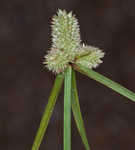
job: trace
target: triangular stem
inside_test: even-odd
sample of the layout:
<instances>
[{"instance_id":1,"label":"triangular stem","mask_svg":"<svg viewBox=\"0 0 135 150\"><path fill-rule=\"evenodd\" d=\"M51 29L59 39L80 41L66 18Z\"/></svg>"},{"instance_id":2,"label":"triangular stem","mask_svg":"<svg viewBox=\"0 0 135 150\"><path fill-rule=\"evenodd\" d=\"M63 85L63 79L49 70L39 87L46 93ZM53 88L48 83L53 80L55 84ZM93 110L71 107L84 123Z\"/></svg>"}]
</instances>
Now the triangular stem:
<instances>
[{"instance_id":1,"label":"triangular stem","mask_svg":"<svg viewBox=\"0 0 135 150\"><path fill-rule=\"evenodd\" d=\"M64 90L64 134L63 138L64 144L64 150L71 150L71 82L72 70L71 66L69 66L66 71L65 74Z\"/></svg>"}]
</instances>

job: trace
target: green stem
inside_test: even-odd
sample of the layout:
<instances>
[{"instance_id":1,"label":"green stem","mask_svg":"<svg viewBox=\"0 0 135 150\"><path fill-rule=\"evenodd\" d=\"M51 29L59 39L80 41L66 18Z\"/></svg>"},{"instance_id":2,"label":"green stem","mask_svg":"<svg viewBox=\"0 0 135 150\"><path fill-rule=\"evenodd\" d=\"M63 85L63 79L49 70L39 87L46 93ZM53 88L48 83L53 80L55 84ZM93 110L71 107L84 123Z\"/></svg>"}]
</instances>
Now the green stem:
<instances>
[{"instance_id":1,"label":"green stem","mask_svg":"<svg viewBox=\"0 0 135 150\"><path fill-rule=\"evenodd\" d=\"M75 121L80 135L84 145L86 149L86 150L90 150L90 148L87 138L85 129L83 120L80 107L77 88L76 82L76 78L74 68L72 71L72 109Z\"/></svg>"},{"instance_id":2,"label":"green stem","mask_svg":"<svg viewBox=\"0 0 135 150\"><path fill-rule=\"evenodd\" d=\"M54 106L56 102L56 100L58 96L60 90L63 82L64 76L63 74L59 74L59 76L58 74L55 80L54 85L51 92L48 102L47 106L46 107L41 120L40 125L35 138L32 148L32 150L38 150L42 141L43 137L45 134L45 132L47 128L51 115L54 108Z\"/></svg>"},{"instance_id":3,"label":"green stem","mask_svg":"<svg viewBox=\"0 0 135 150\"><path fill-rule=\"evenodd\" d=\"M85 75L91 78L92 79L93 79L110 88L120 94L126 97L135 102L135 93L133 93L133 92L129 90L117 83L98 73L94 71L91 69L89 69L81 65L77 64L77 66L74 66L75 69Z\"/></svg>"},{"instance_id":4,"label":"green stem","mask_svg":"<svg viewBox=\"0 0 135 150\"><path fill-rule=\"evenodd\" d=\"M64 150L71 150L71 76L72 70L71 66L69 66L66 71L65 74L64 90L64 134L63 138L65 139L63 139L64 143Z\"/></svg>"}]
</instances>

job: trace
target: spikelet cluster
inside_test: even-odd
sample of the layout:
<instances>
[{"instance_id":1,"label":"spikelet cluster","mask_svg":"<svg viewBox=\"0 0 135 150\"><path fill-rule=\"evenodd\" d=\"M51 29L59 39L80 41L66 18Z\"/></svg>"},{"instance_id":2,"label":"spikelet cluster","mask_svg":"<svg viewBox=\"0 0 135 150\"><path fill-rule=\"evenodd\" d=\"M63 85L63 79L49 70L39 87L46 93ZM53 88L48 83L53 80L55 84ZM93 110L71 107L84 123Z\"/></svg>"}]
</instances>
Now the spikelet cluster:
<instances>
[{"instance_id":1,"label":"spikelet cluster","mask_svg":"<svg viewBox=\"0 0 135 150\"><path fill-rule=\"evenodd\" d=\"M86 46L83 44L82 46L81 41L80 34L78 22L74 15L73 16L72 12L68 13L66 11L58 10L57 15L55 15L52 19L52 45L51 49L45 57L45 59L44 63L48 69L55 73L65 72L63 71L68 67L69 63L78 63L83 65L88 68L95 68L102 62L101 58L103 58L104 54L102 51L97 48L90 46Z\"/></svg>"},{"instance_id":2,"label":"spikelet cluster","mask_svg":"<svg viewBox=\"0 0 135 150\"><path fill-rule=\"evenodd\" d=\"M59 73L64 71L65 69L66 68L67 68L69 62L68 53L65 52L58 49L55 49L51 50L49 53L48 51L48 55L45 56L45 60L47 61L43 62L47 67L48 69L55 73ZM72 60L71 57L70 60Z\"/></svg>"},{"instance_id":3,"label":"spikelet cluster","mask_svg":"<svg viewBox=\"0 0 135 150\"><path fill-rule=\"evenodd\" d=\"M64 11L59 10L57 14L57 15L54 16L52 20L52 47L57 48L63 51L73 52L75 49L79 48L80 44L80 34L79 29L78 22L74 15L72 15L72 12L68 13L64 10Z\"/></svg>"},{"instance_id":4,"label":"spikelet cluster","mask_svg":"<svg viewBox=\"0 0 135 150\"><path fill-rule=\"evenodd\" d=\"M101 57L102 59L104 56L104 52L103 52L98 48L91 46L87 46L83 45L78 51L77 55L76 56L76 63L80 64L88 68L93 69L91 68L95 68L101 63L102 63Z\"/></svg>"}]
</instances>

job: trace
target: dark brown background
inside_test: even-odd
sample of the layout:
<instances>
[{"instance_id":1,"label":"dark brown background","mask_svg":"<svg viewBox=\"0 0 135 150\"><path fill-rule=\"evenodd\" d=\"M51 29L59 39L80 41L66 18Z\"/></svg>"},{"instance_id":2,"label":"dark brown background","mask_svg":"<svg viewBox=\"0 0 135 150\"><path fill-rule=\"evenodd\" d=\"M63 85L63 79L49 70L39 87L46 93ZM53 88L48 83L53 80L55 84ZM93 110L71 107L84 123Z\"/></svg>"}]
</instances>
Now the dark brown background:
<instances>
[{"instance_id":1,"label":"dark brown background","mask_svg":"<svg viewBox=\"0 0 135 150\"><path fill-rule=\"evenodd\" d=\"M120 83L131 90L135 92L135 8L135 0L129 0L59 0L1 0L0 3L0 150L30 150L37 129L53 83L54 77L51 72L44 70L42 65L43 57L49 49L51 45L50 26L51 18L58 8L63 8L69 11L73 10L79 20L81 31L82 40L90 45L97 46L104 50L106 53L103 64L95 70ZM92 150L135 150L135 103L119 95L107 88L83 76L78 73L77 75L79 94L82 112L84 117L88 139ZM63 148L62 144L63 104L63 94L61 94L58 100L44 140L41 146L40 150L62 150ZM72 149L77 150L83 150L84 148L73 120L72 131Z\"/></svg>"}]
</instances>

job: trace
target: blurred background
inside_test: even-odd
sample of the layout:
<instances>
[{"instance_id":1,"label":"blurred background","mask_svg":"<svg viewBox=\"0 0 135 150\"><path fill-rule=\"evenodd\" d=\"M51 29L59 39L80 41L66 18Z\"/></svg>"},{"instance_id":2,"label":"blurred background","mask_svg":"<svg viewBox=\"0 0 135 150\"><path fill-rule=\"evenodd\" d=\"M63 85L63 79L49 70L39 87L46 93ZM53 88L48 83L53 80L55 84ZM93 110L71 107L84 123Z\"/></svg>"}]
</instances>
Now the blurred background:
<instances>
[{"instance_id":1,"label":"blurred background","mask_svg":"<svg viewBox=\"0 0 135 150\"><path fill-rule=\"evenodd\" d=\"M104 62L96 71L116 81L135 92L135 7L135 0L79 0L1 0L0 3L0 150L30 150L46 104L47 104L48 99L55 77L52 73L45 69L42 63L44 56L51 46L51 33L50 26L52 15L54 15L59 8L74 12L79 21L82 39L83 42L93 46L96 46L104 50L106 54L104 58ZM81 108L84 119L88 139L91 146L91 150L131 150L135 149L135 103L123 97L109 89L90 79L78 73L77 74L77 81ZM61 93L58 100L51 120L44 139L41 146L40 150L63 150L63 143L62 136L63 132L63 92ZM85 150L78 133L73 118L72 120L72 150Z\"/></svg>"}]
</instances>

